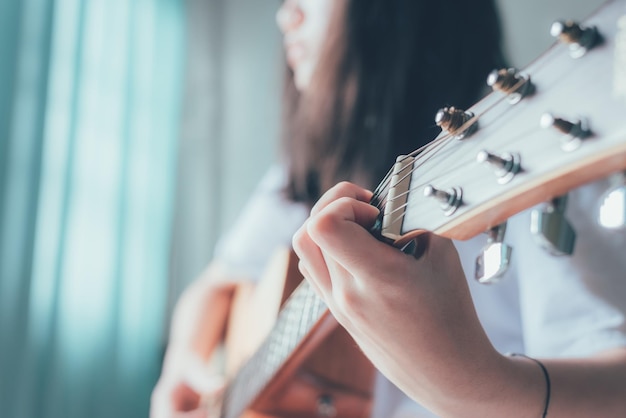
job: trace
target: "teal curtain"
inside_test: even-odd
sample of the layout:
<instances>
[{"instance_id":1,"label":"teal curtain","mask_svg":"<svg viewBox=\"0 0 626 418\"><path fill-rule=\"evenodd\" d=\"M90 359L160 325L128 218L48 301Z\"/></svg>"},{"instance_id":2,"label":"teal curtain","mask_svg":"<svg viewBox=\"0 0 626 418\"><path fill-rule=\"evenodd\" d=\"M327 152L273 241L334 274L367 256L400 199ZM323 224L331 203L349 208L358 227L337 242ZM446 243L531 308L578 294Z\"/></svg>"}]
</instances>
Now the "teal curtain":
<instances>
[{"instance_id":1,"label":"teal curtain","mask_svg":"<svg viewBox=\"0 0 626 418\"><path fill-rule=\"evenodd\" d=\"M161 362L167 293L170 231L173 208L178 128L184 56L184 0L0 0L0 416L10 418L147 417L150 392L157 378Z\"/></svg>"}]
</instances>

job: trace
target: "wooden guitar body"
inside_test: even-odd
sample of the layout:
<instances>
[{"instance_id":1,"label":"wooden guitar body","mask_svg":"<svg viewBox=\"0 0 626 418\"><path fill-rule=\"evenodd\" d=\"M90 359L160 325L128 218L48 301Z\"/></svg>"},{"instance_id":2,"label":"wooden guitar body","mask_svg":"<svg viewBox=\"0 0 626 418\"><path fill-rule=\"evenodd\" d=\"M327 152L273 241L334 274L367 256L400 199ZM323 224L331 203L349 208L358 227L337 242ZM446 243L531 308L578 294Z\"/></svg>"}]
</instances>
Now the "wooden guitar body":
<instances>
[{"instance_id":1,"label":"wooden guitar body","mask_svg":"<svg viewBox=\"0 0 626 418\"><path fill-rule=\"evenodd\" d=\"M293 353L287 364L278 371L241 416L246 418L275 417L296 417L300 418L329 416L346 417L368 417L371 406L374 376L374 368L345 330L327 313ZM286 249L276 254L270 263L262 280L257 284L245 283L238 286L233 302L226 337L226 372L228 377L234 376L259 348L276 324L276 319L282 307L302 280L297 265L297 258L291 250Z\"/></svg>"}]
</instances>

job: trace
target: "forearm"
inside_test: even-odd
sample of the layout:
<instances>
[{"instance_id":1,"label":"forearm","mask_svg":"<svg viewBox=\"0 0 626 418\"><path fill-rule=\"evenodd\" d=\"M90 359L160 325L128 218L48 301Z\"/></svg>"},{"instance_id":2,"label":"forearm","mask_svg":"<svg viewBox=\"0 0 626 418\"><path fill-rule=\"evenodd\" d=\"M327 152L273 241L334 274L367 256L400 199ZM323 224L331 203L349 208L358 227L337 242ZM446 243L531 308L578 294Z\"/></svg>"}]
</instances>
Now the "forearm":
<instances>
[{"instance_id":1,"label":"forearm","mask_svg":"<svg viewBox=\"0 0 626 418\"><path fill-rule=\"evenodd\" d=\"M604 417L626 417L626 347L605 352L588 359L568 359L546 360L544 363L549 371L552 382L552 397L549 409L549 418Z\"/></svg>"},{"instance_id":2,"label":"forearm","mask_svg":"<svg viewBox=\"0 0 626 418\"><path fill-rule=\"evenodd\" d=\"M432 397L433 407L441 416L458 417L473 416L488 417L542 417L548 392L545 377L539 365L531 359L520 357L499 356L492 366L481 375L476 375L469 387L455 390L455 385L463 379L468 380L469 374L460 373L460 379L441 384L437 391L439 397ZM626 416L626 348L605 352L589 358L573 359L541 359L549 374L550 386L550 394L547 417L553 418L622 417Z\"/></svg>"}]
</instances>

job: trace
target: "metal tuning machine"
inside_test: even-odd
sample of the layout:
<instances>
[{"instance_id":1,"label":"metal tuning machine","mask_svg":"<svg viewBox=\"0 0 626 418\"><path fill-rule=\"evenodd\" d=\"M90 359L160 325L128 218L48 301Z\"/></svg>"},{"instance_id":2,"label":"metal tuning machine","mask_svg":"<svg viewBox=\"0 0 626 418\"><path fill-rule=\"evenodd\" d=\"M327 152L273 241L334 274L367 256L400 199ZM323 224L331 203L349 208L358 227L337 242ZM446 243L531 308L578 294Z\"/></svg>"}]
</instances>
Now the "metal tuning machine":
<instances>
[{"instance_id":1,"label":"metal tuning machine","mask_svg":"<svg viewBox=\"0 0 626 418\"><path fill-rule=\"evenodd\" d=\"M501 92L507 95L508 101L512 104L518 103L523 98L534 93L534 86L531 82L529 76L520 73L514 68L506 68L508 69L493 70L489 75L487 79L487 84L495 91Z\"/></svg>"},{"instance_id":2,"label":"metal tuning machine","mask_svg":"<svg viewBox=\"0 0 626 418\"><path fill-rule=\"evenodd\" d=\"M583 56L592 48L601 42L601 37L596 27L594 26L588 27L584 27L573 21L569 20L560 20L554 22L550 29L550 34L569 46L569 50L571 58L579 58Z\"/></svg>"},{"instance_id":3,"label":"metal tuning machine","mask_svg":"<svg viewBox=\"0 0 626 418\"><path fill-rule=\"evenodd\" d=\"M576 237L575 231L565 216L565 211L567 203L567 195L552 199L543 210L539 209L534 209L531 213L531 233L540 246L541 246L553 255L569 255L573 254Z\"/></svg>"},{"instance_id":4,"label":"metal tuning machine","mask_svg":"<svg viewBox=\"0 0 626 418\"><path fill-rule=\"evenodd\" d=\"M480 255L476 258L475 265L475 279L482 284L492 284L497 282L501 279L508 269L510 262L513 248L503 242L506 229L506 222L487 231L488 237L487 245L483 249Z\"/></svg>"},{"instance_id":5,"label":"metal tuning machine","mask_svg":"<svg viewBox=\"0 0 626 418\"><path fill-rule=\"evenodd\" d=\"M437 112L435 119L435 123L445 131L457 139L463 139L469 136L477 130L478 126L477 120L473 120L475 115L472 112L466 111L452 107L444 107Z\"/></svg>"},{"instance_id":6,"label":"metal tuning machine","mask_svg":"<svg viewBox=\"0 0 626 418\"><path fill-rule=\"evenodd\" d=\"M548 129L552 128L562 134L561 139L561 148L565 151L572 151L578 148L584 139L592 136L592 132L589 127L589 123L586 119L582 118L573 122L555 116L550 113L544 113L541 117L540 122L541 128Z\"/></svg>"},{"instance_id":7,"label":"metal tuning machine","mask_svg":"<svg viewBox=\"0 0 626 418\"><path fill-rule=\"evenodd\" d=\"M458 187L451 188L447 190L441 190L437 189L431 185L427 185L424 189L424 197L432 197L440 202L440 206L446 216L452 215L462 203L462 189Z\"/></svg>"},{"instance_id":8,"label":"metal tuning machine","mask_svg":"<svg viewBox=\"0 0 626 418\"><path fill-rule=\"evenodd\" d=\"M515 176L515 175L521 171L520 158L519 154L515 153L506 153L499 155L491 153L485 150L481 150L477 155L476 160L480 163L487 163L494 168L494 172L500 184L505 184L511 181Z\"/></svg>"}]
</instances>

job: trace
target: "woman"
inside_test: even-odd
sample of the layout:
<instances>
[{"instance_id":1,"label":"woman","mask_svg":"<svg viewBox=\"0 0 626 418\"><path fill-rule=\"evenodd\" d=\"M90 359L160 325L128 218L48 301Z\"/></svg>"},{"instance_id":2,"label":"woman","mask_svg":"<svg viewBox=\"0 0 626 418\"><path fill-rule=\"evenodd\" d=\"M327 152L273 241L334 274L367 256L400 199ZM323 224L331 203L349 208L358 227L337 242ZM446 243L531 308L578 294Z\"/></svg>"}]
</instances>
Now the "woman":
<instances>
[{"instance_id":1,"label":"woman","mask_svg":"<svg viewBox=\"0 0 626 418\"><path fill-rule=\"evenodd\" d=\"M162 374L152 398L152 417L169 417L197 406L203 383L190 377L211 354L222 336L235 284L243 280L257 280L275 249L290 245L293 234L305 221L314 202L335 183L347 179L370 189L382 178L397 156L418 148L436 135L434 116L438 108L448 103L461 107L471 105L479 96L489 71L501 64L498 23L495 8L491 0L468 2L457 0L430 2L410 0L285 0L277 13L277 22L283 34L288 67L285 85L283 166L270 169L234 227L219 243L214 260L203 274L185 292L177 304ZM390 417L402 413L403 403L416 406L382 378L378 385L373 417Z\"/></svg>"},{"instance_id":2,"label":"woman","mask_svg":"<svg viewBox=\"0 0 626 418\"><path fill-rule=\"evenodd\" d=\"M370 232L379 215L379 210L370 204L373 193L350 183L342 183L328 191L313 208L310 217L294 236L293 246L300 258L300 271L326 303L337 320L345 327L374 365L406 394L440 416L463 417L626 417L626 269L626 233L602 230L595 222L592 208L610 182L603 180L573 190L568 194L567 217L578 233L575 251L571 256L554 257L536 246L529 228L532 211L523 212L508 220L507 243L514 247L514 258L501 284L485 287L467 279L473 272L475 258L481 248L481 236L465 242L455 242L432 235L422 235L414 253L409 255L378 240ZM607 35L605 52L611 52L611 44ZM611 5L623 8L623 1ZM547 73L547 65L538 64Z\"/></svg>"}]
</instances>

